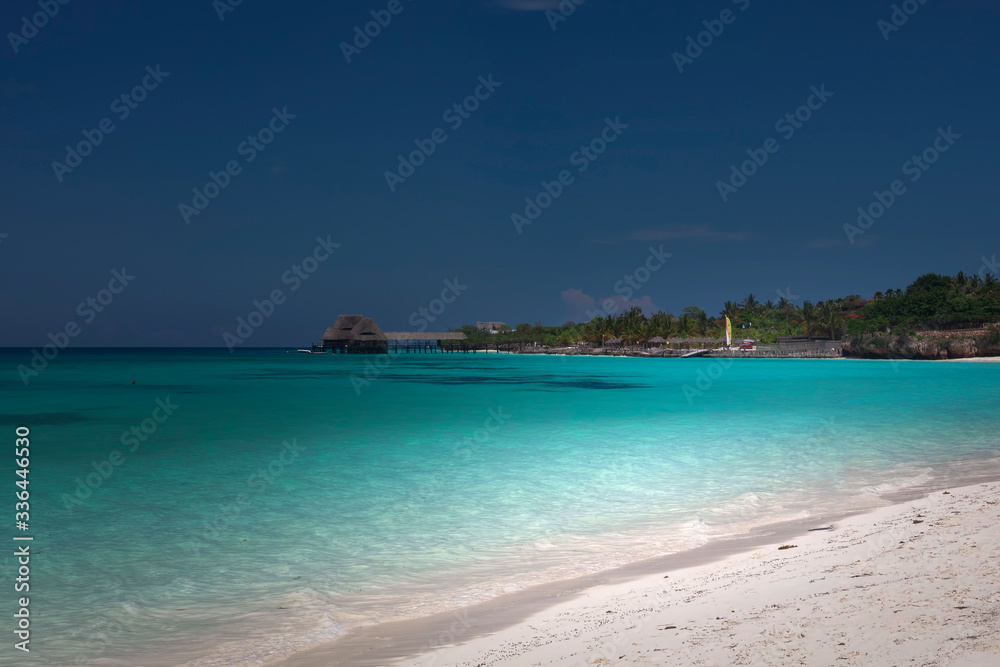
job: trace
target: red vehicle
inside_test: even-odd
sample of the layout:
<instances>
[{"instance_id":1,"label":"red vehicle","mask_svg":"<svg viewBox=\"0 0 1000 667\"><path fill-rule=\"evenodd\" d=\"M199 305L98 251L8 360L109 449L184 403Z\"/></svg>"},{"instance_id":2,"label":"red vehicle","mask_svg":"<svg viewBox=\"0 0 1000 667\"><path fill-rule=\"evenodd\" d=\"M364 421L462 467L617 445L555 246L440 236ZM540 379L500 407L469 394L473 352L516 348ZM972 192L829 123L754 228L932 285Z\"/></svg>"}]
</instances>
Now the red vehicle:
<instances>
[{"instance_id":1,"label":"red vehicle","mask_svg":"<svg viewBox=\"0 0 1000 667\"><path fill-rule=\"evenodd\" d=\"M744 340L740 342L739 347L740 350L753 350L755 341L751 340Z\"/></svg>"}]
</instances>

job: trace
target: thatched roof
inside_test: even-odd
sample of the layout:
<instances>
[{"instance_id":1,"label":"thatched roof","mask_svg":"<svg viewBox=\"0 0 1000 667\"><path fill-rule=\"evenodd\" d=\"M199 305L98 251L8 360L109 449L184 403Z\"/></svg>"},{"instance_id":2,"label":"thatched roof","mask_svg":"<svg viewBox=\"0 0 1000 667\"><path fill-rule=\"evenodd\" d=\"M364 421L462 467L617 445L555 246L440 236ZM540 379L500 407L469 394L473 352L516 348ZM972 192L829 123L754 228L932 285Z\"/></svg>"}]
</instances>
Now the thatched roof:
<instances>
[{"instance_id":1,"label":"thatched roof","mask_svg":"<svg viewBox=\"0 0 1000 667\"><path fill-rule=\"evenodd\" d=\"M466 340L466 334L459 332L382 332L373 319L359 315L340 315L332 326L328 328L321 338L325 341L341 342L360 341L421 341L444 340Z\"/></svg>"},{"instance_id":2,"label":"thatched roof","mask_svg":"<svg viewBox=\"0 0 1000 667\"><path fill-rule=\"evenodd\" d=\"M322 337L323 341L387 340L384 333L372 319L358 315L340 315L332 326L325 331Z\"/></svg>"},{"instance_id":3,"label":"thatched roof","mask_svg":"<svg viewBox=\"0 0 1000 667\"><path fill-rule=\"evenodd\" d=\"M660 344L668 342L667 339L664 338L660 336L656 336L648 340L649 343Z\"/></svg>"},{"instance_id":4,"label":"thatched roof","mask_svg":"<svg viewBox=\"0 0 1000 667\"><path fill-rule=\"evenodd\" d=\"M400 341L419 341L442 340L466 340L466 335L461 332L385 332L386 338L391 341L395 340Z\"/></svg>"},{"instance_id":5,"label":"thatched roof","mask_svg":"<svg viewBox=\"0 0 1000 667\"><path fill-rule=\"evenodd\" d=\"M352 330L354 340L361 341L366 341L375 340L384 341L388 339L372 318L362 317Z\"/></svg>"},{"instance_id":6,"label":"thatched roof","mask_svg":"<svg viewBox=\"0 0 1000 667\"><path fill-rule=\"evenodd\" d=\"M606 345L610 344L611 345L618 345L622 343L622 338L613 338L606 341L605 342Z\"/></svg>"},{"instance_id":7,"label":"thatched roof","mask_svg":"<svg viewBox=\"0 0 1000 667\"><path fill-rule=\"evenodd\" d=\"M360 315L340 315L332 326L327 329L323 335L321 340L336 341L348 341L354 339L353 330L364 317Z\"/></svg>"}]
</instances>

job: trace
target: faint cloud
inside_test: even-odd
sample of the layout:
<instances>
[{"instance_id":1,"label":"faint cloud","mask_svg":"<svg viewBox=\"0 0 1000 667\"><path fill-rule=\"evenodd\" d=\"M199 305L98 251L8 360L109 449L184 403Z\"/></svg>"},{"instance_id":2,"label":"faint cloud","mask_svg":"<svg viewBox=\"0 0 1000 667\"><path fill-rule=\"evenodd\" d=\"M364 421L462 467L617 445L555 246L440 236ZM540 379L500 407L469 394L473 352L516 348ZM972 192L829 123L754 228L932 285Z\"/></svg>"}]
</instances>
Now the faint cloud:
<instances>
[{"instance_id":1,"label":"faint cloud","mask_svg":"<svg viewBox=\"0 0 1000 667\"><path fill-rule=\"evenodd\" d=\"M594 298L588 295L581 290L577 289L567 289L561 293L561 299L568 307L584 309L589 308L593 308L595 304Z\"/></svg>"},{"instance_id":2,"label":"faint cloud","mask_svg":"<svg viewBox=\"0 0 1000 667\"><path fill-rule=\"evenodd\" d=\"M273 175L280 175L286 173L288 170L287 164L283 160L279 159L275 164L270 167L270 173Z\"/></svg>"},{"instance_id":3,"label":"faint cloud","mask_svg":"<svg viewBox=\"0 0 1000 667\"><path fill-rule=\"evenodd\" d=\"M658 228L652 228L630 232L625 237L631 240L648 241L689 240L712 243L733 242L742 242L749 239L749 234L745 232L729 232L717 230L708 224L697 224L693 225L674 225Z\"/></svg>"}]
</instances>

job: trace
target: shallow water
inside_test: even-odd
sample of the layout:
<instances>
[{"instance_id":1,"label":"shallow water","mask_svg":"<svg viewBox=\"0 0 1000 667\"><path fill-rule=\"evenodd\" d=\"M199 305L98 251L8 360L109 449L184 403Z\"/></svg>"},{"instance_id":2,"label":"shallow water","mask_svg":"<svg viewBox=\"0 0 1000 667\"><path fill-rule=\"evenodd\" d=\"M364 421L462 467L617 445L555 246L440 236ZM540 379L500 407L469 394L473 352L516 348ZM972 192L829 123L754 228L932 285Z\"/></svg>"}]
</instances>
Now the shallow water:
<instances>
[{"instance_id":1,"label":"shallow water","mask_svg":"<svg viewBox=\"0 0 1000 667\"><path fill-rule=\"evenodd\" d=\"M25 388L15 368L30 361L29 350L0 350L0 425L12 442L16 425L31 427L32 630L39 639L30 661L103 665L252 665L327 640L357 624L424 615L524 588L691 547L765 523L882 504L884 492L1000 468L1000 365L863 361L652 359L483 355L409 355L375 358L303 355L277 350L67 350ZM9 556L0 574L8 584L14 573Z\"/></svg>"}]
</instances>

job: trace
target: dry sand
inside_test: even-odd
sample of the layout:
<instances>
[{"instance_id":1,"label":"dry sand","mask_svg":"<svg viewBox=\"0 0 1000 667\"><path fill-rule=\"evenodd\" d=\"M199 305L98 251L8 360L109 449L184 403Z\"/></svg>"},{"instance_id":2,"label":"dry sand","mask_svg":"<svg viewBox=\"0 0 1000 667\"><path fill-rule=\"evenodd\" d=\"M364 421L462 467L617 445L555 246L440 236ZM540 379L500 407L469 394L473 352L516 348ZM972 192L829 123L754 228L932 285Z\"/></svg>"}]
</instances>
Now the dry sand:
<instances>
[{"instance_id":1,"label":"dry sand","mask_svg":"<svg viewBox=\"0 0 1000 667\"><path fill-rule=\"evenodd\" d=\"M1000 665L1000 482L965 487L844 519L830 531L805 533L793 541L797 548L779 550L777 543L710 564L661 574L628 583L592 588L580 597L541 611L516 626L402 662L410 667L577 665L949 665L959 666Z\"/></svg>"},{"instance_id":2,"label":"dry sand","mask_svg":"<svg viewBox=\"0 0 1000 667\"><path fill-rule=\"evenodd\" d=\"M422 667L705 665L759 665L1000 666L1000 481L957 488L825 523L781 524L769 532L637 564L640 568L599 579L585 578L526 600L508 596L457 612L418 620L372 626L315 649L275 662L286 667L374 666L395 665ZM808 528L828 525L833 530L808 532Z\"/></svg>"}]
</instances>

